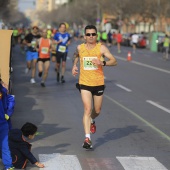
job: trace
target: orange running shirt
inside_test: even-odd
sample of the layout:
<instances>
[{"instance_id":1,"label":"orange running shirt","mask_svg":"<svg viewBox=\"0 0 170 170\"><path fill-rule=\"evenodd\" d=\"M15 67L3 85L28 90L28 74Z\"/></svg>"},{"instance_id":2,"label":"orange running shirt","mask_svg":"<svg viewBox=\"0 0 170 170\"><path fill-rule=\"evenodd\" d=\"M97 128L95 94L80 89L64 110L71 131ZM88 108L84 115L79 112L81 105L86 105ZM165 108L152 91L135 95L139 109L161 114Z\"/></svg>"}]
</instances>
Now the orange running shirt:
<instances>
[{"instance_id":1,"label":"orange running shirt","mask_svg":"<svg viewBox=\"0 0 170 170\"><path fill-rule=\"evenodd\" d=\"M93 49L89 50L87 49L85 44L81 44L80 47L79 53L80 61L80 69L79 84L85 85L88 86L97 86L104 85L104 81L103 66L96 66L92 64L92 60L94 59L98 59L101 60L102 56L101 52L100 51L101 43L98 43Z\"/></svg>"},{"instance_id":2,"label":"orange running shirt","mask_svg":"<svg viewBox=\"0 0 170 170\"><path fill-rule=\"evenodd\" d=\"M50 58L50 40L48 39L40 38L39 43L39 58L43 59Z\"/></svg>"}]
</instances>

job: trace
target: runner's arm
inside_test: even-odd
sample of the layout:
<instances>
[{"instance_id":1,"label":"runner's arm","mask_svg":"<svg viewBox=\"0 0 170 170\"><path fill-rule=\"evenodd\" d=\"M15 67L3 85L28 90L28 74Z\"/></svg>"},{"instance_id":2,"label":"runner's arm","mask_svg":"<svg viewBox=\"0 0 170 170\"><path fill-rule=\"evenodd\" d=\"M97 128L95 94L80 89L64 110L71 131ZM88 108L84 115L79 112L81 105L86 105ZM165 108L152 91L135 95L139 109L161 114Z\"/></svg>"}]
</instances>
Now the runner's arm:
<instances>
[{"instance_id":1,"label":"runner's arm","mask_svg":"<svg viewBox=\"0 0 170 170\"><path fill-rule=\"evenodd\" d=\"M101 52L103 55L104 56L109 60L105 61L105 63L106 61L105 66L116 66L117 64L117 60L116 59L111 53L108 48L104 45L102 45L101 48Z\"/></svg>"},{"instance_id":2,"label":"runner's arm","mask_svg":"<svg viewBox=\"0 0 170 170\"><path fill-rule=\"evenodd\" d=\"M73 58L73 64L72 71L72 75L75 76L78 74L78 69L77 64L79 60L79 47L80 49L79 45L74 53Z\"/></svg>"},{"instance_id":3,"label":"runner's arm","mask_svg":"<svg viewBox=\"0 0 170 170\"><path fill-rule=\"evenodd\" d=\"M52 50L53 44L53 43L51 39L49 39L50 44L49 51L52 52L53 48Z\"/></svg>"},{"instance_id":4,"label":"runner's arm","mask_svg":"<svg viewBox=\"0 0 170 170\"><path fill-rule=\"evenodd\" d=\"M74 51L73 60L73 66L77 64L79 60L79 48L81 47L77 46L77 48L75 52Z\"/></svg>"}]
</instances>

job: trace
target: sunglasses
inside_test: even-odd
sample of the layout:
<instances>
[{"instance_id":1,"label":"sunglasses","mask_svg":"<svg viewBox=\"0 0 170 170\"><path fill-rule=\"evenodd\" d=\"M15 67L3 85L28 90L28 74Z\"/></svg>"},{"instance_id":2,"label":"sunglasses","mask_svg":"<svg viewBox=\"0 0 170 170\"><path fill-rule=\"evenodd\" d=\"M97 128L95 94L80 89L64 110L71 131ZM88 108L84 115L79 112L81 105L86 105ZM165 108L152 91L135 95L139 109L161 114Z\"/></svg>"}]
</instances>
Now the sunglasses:
<instances>
[{"instance_id":1,"label":"sunglasses","mask_svg":"<svg viewBox=\"0 0 170 170\"><path fill-rule=\"evenodd\" d=\"M95 36L98 34L94 33L87 33L86 36L92 36L90 35Z\"/></svg>"}]
</instances>

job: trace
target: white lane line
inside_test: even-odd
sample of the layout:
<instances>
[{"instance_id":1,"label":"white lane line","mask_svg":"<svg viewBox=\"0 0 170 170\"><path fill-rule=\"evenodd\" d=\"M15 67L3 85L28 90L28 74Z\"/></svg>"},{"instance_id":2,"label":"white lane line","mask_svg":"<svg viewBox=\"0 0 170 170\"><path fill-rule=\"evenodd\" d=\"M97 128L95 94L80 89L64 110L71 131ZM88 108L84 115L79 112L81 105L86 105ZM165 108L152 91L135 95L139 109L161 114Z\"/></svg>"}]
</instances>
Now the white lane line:
<instances>
[{"instance_id":1,"label":"white lane line","mask_svg":"<svg viewBox=\"0 0 170 170\"><path fill-rule=\"evenodd\" d=\"M104 94L104 98L105 96L106 98L114 103L125 110L133 116L135 117L142 122L151 128L155 131L160 135L166 139L170 142L170 136L169 136L159 129L149 122L140 116L136 113L131 110L115 100L107 95Z\"/></svg>"},{"instance_id":2,"label":"white lane line","mask_svg":"<svg viewBox=\"0 0 170 170\"><path fill-rule=\"evenodd\" d=\"M58 153L53 153L55 154L39 154L39 158L40 162L44 163L45 167L45 168L42 169L44 170L82 170L81 166L77 157L78 156L72 155L62 155Z\"/></svg>"},{"instance_id":3,"label":"white lane line","mask_svg":"<svg viewBox=\"0 0 170 170\"><path fill-rule=\"evenodd\" d=\"M125 170L168 170L165 166L161 164L158 160L153 157L116 157L122 165L123 166Z\"/></svg>"},{"instance_id":4,"label":"white lane line","mask_svg":"<svg viewBox=\"0 0 170 170\"><path fill-rule=\"evenodd\" d=\"M150 104L155 106L165 111L166 112L170 113L170 110L158 104L157 103L150 100L146 100L147 103L151 103Z\"/></svg>"},{"instance_id":5,"label":"white lane line","mask_svg":"<svg viewBox=\"0 0 170 170\"><path fill-rule=\"evenodd\" d=\"M115 83L116 85L117 86L124 90L128 92L129 92L133 91L120 84Z\"/></svg>"},{"instance_id":6,"label":"white lane line","mask_svg":"<svg viewBox=\"0 0 170 170\"><path fill-rule=\"evenodd\" d=\"M163 69L149 65L145 64L135 61L133 61L133 60L129 62L142 66L153 69L159 71L170 74L170 71L168 70ZM124 61L127 61L127 59L121 57L115 56L117 58Z\"/></svg>"}]
</instances>

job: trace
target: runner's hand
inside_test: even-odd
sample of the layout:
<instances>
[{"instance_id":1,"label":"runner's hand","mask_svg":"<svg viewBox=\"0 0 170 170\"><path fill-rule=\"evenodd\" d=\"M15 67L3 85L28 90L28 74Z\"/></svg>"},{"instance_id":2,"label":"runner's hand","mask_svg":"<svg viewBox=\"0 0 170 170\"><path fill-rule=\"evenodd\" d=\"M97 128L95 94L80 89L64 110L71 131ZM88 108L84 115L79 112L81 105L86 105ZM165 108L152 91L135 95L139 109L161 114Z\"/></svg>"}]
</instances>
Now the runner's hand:
<instances>
[{"instance_id":1,"label":"runner's hand","mask_svg":"<svg viewBox=\"0 0 170 170\"><path fill-rule=\"evenodd\" d=\"M92 61L93 65L98 65L99 66L103 64L103 62L98 59L93 59Z\"/></svg>"},{"instance_id":2,"label":"runner's hand","mask_svg":"<svg viewBox=\"0 0 170 170\"><path fill-rule=\"evenodd\" d=\"M78 69L76 65L74 65L72 69L72 75L75 76L78 74Z\"/></svg>"},{"instance_id":3,"label":"runner's hand","mask_svg":"<svg viewBox=\"0 0 170 170\"><path fill-rule=\"evenodd\" d=\"M57 41L58 44L62 42L61 38L59 41Z\"/></svg>"}]
</instances>

